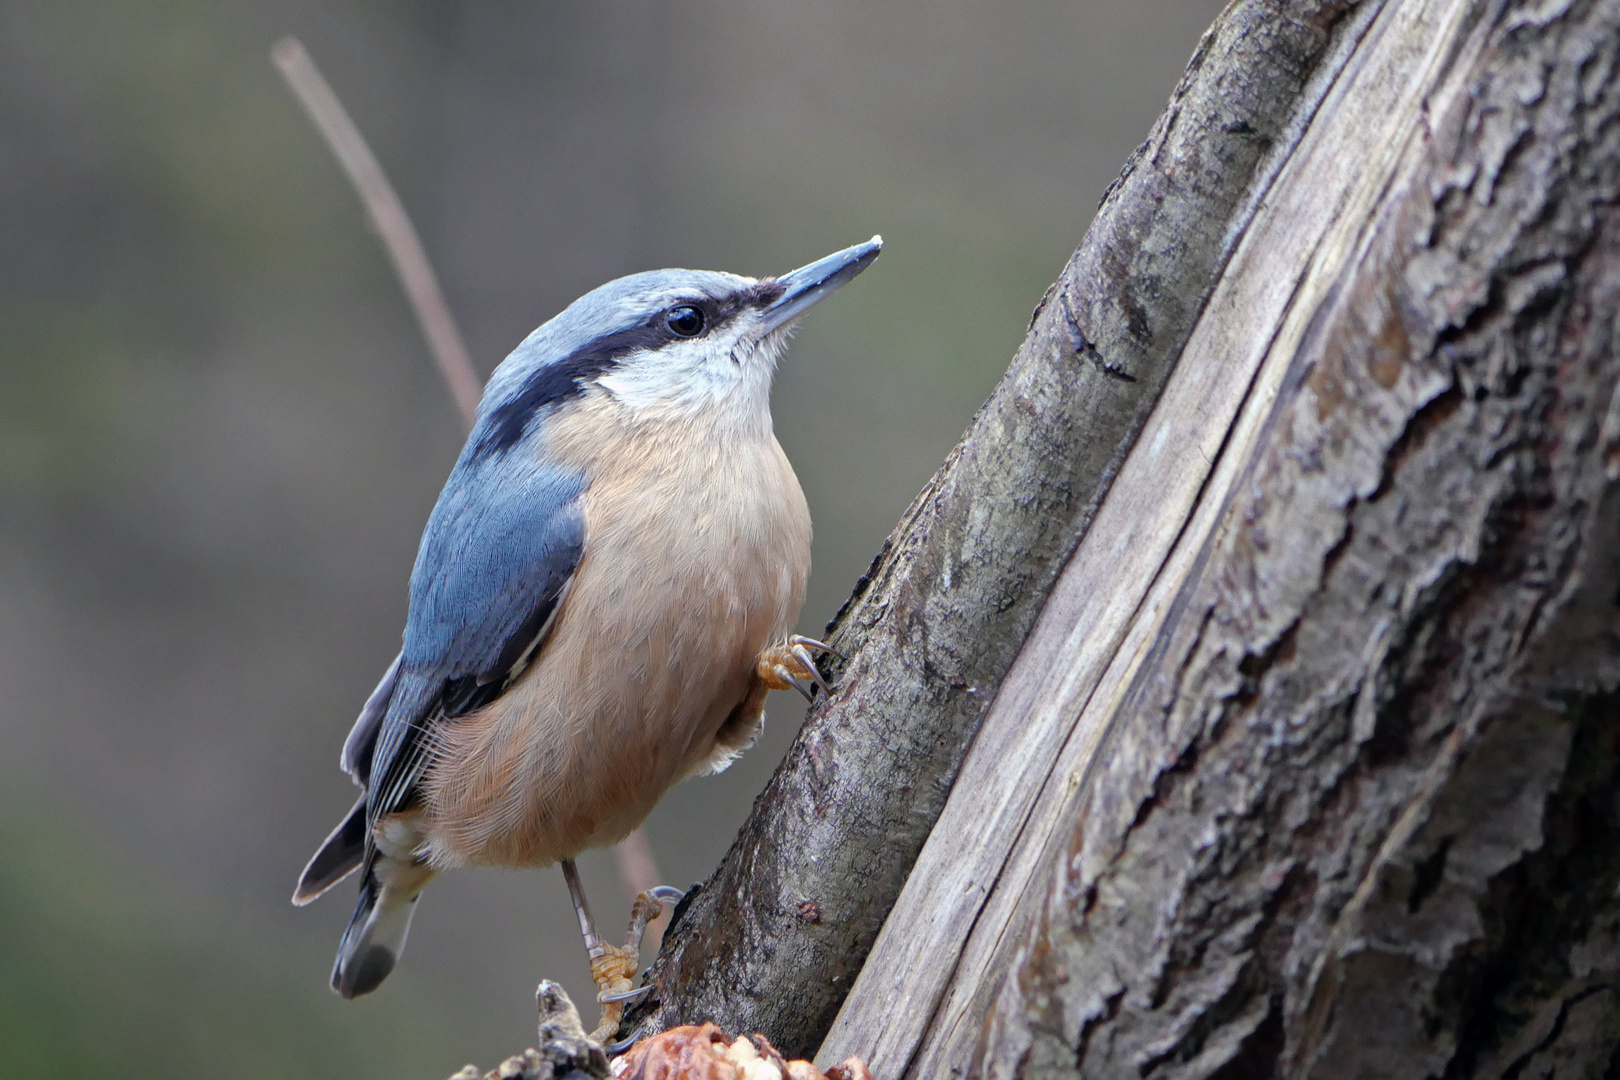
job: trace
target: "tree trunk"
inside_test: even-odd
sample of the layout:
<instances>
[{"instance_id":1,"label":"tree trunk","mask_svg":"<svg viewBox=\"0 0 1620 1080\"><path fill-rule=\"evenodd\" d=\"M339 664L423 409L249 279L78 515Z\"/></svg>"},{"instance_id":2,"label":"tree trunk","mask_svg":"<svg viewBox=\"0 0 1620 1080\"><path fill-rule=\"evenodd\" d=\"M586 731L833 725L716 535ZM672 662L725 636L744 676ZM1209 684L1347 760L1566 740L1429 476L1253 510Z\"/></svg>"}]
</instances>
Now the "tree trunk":
<instances>
[{"instance_id":1,"label":"tree trunk","mask_svg":"<svg viewBox=\"0 0 1620 1080\"><path fill-rule=\"evenodd\" d=\"M766 1032L792 1055L812 1047L848 992L819 1060L862 1054L882 1080L967 1073L1162 1076L1603 1074L1620 1043L1620 733L1620 492L1620 410L1614 353L1620 279L1619 1L1368 0L1360 5L1238 0L1205 37L1175 98L1040 309L1012 368L843 613L834 643L851 655L833 699L818 706L720 871L667 937L648 1014Z\"/></svg>"},{"instance_id":2,"label":"tree trunk","mask_svg":"<svg viewBox=\"0 0 1620 1080\"><path fill-rule=\"evenodd\" d=\"M1202 42L1164 116L1105 197L1092 229L1038 307L1012 365L959 444L901 521L829 630L848 663L834 668L837 693L817 706L715 875L670 932L652 974L657 990L629 1019L653 1029L708 1018L732 1030L765 1030L787 1054L812 1053L827 1030L943 807L968 744L1161 392L1206 299L1283 163L1311 117L1345 57L1341 9L1239 0Z\"/></svg>"}]
</instances>

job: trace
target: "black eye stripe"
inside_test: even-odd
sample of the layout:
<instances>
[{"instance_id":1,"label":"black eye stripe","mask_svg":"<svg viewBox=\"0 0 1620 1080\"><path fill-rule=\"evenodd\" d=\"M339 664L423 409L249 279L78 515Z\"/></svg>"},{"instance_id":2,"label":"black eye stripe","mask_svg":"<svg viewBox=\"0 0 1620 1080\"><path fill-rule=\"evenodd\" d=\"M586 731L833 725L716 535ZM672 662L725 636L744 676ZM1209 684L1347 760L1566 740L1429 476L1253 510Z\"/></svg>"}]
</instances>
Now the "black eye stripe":
<instances>
[{"instance_id":1,"label":"black eye stripe","mask_svg":"<svg viewBox=\"0 0 1620 1080\"><path fill-rule=\"evenodd\" d=\"M626 355L642 350L659 348L671 338L660 321L626 328L600 337L560 360L539 368L530 375L520 391L491 411L479 425L478 455L508 450L520 440L530 421L545 407L562 402L583 393L584 383L614 369Z\"/></svg>"},{"instance_id":2,"label":"black eye stripe","mask_svg":"<svg viewBox=\"0 0 1620 1080\"><path fill-rule=\"evenodd\" d=\"M682 306L689 306L699 309L705 317L706 333L723 328L748 309L762 309L777 299L785 292L786 286L773 279L766 279L735 293L719 299L701 296L673 302L666 311Z\"/></svg>"},{"instance_id":3,"label":"black eye stripe","mask_svg":"<svg viewBox=\"0 0 1620 1080\"><path fill-rule=\"evenodd\" d=\"M479 426L475 455L503 452L516 445L535 416L545 407L558 404L584 393L585 384L618 366L624 357L640 350L654 350L682 338L666 322L666 317L676 308L689 307L702 312L703 333L712 333L727 326L745 310L763 308L782 294L785 286L768 279L721 299L701 296L676 301L640 323L609 333L579 348L575 353L535 370L516 394L493 409Z\"/></svg>"}]
</instances>

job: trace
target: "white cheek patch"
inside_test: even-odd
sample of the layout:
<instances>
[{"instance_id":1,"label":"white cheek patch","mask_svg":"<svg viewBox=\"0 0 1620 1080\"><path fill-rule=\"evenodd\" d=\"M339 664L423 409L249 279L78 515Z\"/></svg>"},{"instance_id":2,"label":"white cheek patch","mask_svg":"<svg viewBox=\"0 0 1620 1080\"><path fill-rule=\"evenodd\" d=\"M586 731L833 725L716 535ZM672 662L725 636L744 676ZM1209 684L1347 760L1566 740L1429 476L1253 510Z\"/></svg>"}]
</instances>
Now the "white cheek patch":
<instances>
[{"instance_id":1,"label":"white cheek patch","mask_svg":"<svg viewBox=\"0 0 1620 1080\"><path fill-rule=\"evenodd\" d=\"M714 408L730 400L744 406L754 404L753 399L768 394L776 354L781 346L774 342L753 350L741 344L750 326L739 319L739 324L727 327L722 333L669 344L655 351L641 351L625 357L615 369L596 378L597 384L619 402L632 408L661 407L695 411Z\"/></svg>"}]
</instances>

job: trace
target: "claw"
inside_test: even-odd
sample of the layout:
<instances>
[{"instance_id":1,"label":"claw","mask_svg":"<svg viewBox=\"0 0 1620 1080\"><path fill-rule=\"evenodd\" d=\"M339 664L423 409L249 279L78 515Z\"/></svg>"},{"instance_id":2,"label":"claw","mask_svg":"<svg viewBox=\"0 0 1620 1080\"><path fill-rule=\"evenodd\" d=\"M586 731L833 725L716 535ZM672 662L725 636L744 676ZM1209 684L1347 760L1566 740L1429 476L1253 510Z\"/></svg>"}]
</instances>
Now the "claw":
<instances>
[{"instance_id":1,"label":"claw","mask_svg":"<svg viewBox=\"0 0 1620 1080\"><path fill-rule=\"evenodd\" d=\"M602 1044L605 1052L610 1055L621 1054L635 1044L641 1037L645 1029L644 1025L638 1027L631 1035L622 1040Z\"/></svg>"},{"instance_id":2,"label":"claw","mask_svg":"<svg viewBox=\"0 0 1620 1080\"><path fill-rule=\"evenodd\" d=\"M686 896L686 891L676 887L666 886L656 886L645 891L648 896L661 904L677 904Z\"/></svg>"},{"instance_id":3,"label":"claw","mask_svg":"<svg viewBox=\"0 0 1620 1080\"><path fill-rule=\"evenodd\" d=\"M848 660L845 656L824 642L802 635L794 634L788 640L788 644L810 647L829 654L841 661Z\"/></svg>"},{"instance_id":4,"label":"claw","mask_svg":"<svg viewBox=\"0 0 1620 1080\"><path fill-rule=\"evenodd\" d=\"M597 996L597 1002L604 1004L622 1003L635 1000L646 995L654 988L651 983L643 986L624 991L614 992L600 992Z\"/></svg>"},{"instance_id":5,"label":"claw","mask_svg":"<svg viewBox=\"0 0 1620 1080\"><path fill-rule=\"evenodd\" d=\"M791 647L791 651L795 658L806 668L815 684L827 695L831 695L831 688L821 674L809 652L802 644L793 643Z\"/></svg>"},{"instance_id":6,"label":"claw","mask_svg":"<svg viewBox=\"0 0 1620 1080\"><path fill-rule=\"evenodd\" d=\"M805 697L806 701L813 701L811 690L813 684L807 680L799 678L792 673L783 665L778 664L773 666L773 670L776 676L785 683L789 684Z\"/></svg>"}]
</instances>

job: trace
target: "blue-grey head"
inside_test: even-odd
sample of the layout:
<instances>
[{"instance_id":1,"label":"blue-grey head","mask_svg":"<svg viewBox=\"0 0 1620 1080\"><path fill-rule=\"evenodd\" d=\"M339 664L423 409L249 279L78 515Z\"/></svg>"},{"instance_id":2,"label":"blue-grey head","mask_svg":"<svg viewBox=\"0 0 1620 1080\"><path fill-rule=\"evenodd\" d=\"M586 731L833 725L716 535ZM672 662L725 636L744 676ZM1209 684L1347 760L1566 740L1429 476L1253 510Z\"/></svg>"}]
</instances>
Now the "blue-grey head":
<instances>
[{"instance_id":1,"label":"blue-grey head","mask_svg":"<svg viewBox=\"0 0 1620 1080\"><path fill-rule=\"evenodd\" d=\"M742 421L769 424L768 397L776 360L797 317L865 269L880 253L882 238L874 237L777 278L756 279L727 273L670 269L637 274L614 280L584 295L529 336L491 375L470 449L483 454L502 451L518 443L549 410L590 391L605 393L628 407L677 414L710 411Z\"/></svg>"}]
</instances>

